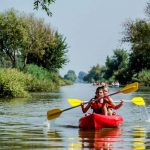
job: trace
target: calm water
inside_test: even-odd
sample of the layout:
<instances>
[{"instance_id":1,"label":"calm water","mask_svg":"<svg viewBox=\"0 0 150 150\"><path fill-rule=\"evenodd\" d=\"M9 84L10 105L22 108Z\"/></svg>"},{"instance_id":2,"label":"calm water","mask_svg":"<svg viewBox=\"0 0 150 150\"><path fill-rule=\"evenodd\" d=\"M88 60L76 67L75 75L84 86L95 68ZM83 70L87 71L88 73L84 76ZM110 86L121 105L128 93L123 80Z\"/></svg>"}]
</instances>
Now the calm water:
<instances>
[{"instance_id":1,"label":"calm water","mask_svg":"<svg viewBox=\"0 0 150 150\"><path fill-rule=\"evenodd\" d=\"M0 149L16 150L19 149L25 150L28 149L37 149L41 150L48 149L67 149L71 150L76 149L93 149L118 150L122 149L127 150L139 150L150 149L150 119L148 118L150 113L150 89L143 89L133 93L127 94L118 94L112 97L116 101L123 99L126 101L123 107L116 111L123 116L125 121L122 127L117 128L105 129L97 131L87 131L79 130L78 125L78 121L81 116L83 116L80 107L64 112L56 119L49 122L47 121L46 116L47 111L56 108L58 108L62 110L70 107L66 100L69 98L75 98L83 100L88 100L94 96L95 90L98 87L88 84L74 84L76 85L62 87L58 92L54 93L34 93L34 98L30 99L0 99ZM132 104L130 100L134 97L138 96L143 97L146 103L146 108ZM119 88L110 88L110 93L112 93L119 90Z\"/></svg>"}]
</instances>

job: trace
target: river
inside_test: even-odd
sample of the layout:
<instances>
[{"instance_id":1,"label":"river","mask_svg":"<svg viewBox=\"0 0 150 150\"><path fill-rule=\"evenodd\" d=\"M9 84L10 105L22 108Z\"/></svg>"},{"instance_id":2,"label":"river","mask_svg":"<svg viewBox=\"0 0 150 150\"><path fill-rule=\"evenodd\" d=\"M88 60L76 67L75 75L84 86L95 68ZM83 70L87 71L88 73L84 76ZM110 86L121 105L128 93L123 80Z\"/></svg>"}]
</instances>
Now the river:
<instances>
[{"instance_id":1,"label":"river","mask_svg":"<svg viewBox=\"0 0 150 150\"><path fill-rule=\"evenodd\" d=\"M79 119L83 114L80 107L79 107L63 112L58 118L48 122L46 115L48 110L51 110L55 108L58 108L62 110L71 107L66 100L69 98L75 98L83 100L89 100L94 96L95 90L97 87L90 84L73 84L75 85L65 86L60 88L59 91L51 93L33 93L33 98L0 99L0 149L13 150L21 149L23 150L38 149L36 150L59 149L70 150L77 149L75 150L85 149L118 150L122 149L129 150L141 150L150 149L150 123L149 119L150 109L150 89L141 89L136 92L131 93L127 94L118 94L111 97L116 101L120 101L119 100L124 98L125 104L116 112L123 116L124 120L124 124L118 128L103 129L96 131L91 130L87 131L81 130L78 127L78 123ZM134 105L131 101L131 99L138 96L143 97L146 103L146 107ZM110 94L120 90L120 88L110 88Z\"/></svg>"}]
</instances>

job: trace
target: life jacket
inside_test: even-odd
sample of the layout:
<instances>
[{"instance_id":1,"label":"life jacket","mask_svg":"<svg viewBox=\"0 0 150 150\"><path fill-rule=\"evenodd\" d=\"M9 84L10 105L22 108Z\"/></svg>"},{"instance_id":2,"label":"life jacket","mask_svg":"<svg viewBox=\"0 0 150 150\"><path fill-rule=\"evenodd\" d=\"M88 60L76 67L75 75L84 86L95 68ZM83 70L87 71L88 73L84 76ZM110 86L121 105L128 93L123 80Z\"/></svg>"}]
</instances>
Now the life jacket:
<instances>
[{"instance_id":1,"label":"life jacket","mask_svg":"<svg viewBox=\"0 0 150 150\"><path fill-rule=\"evenodd\" d=\"M107 108L113 108L113 107L110 102L108 98L110 97L106 96L105 95L106 99L105 98L106 101L104 102L107 102L106 105Z\"/></svg>"},{"instance_id":2,"label":"life jacket","mask_svg":"<svg viewBox=\"0 0 150 150\"><path fill-rule=\"evenodd\" d=\"M93 112L96 113L101 114L102 112L103 102L103 98L99 101L93 101L91 105L91 109L93 109ZM96 99L95 97L94 99Z\"/></svg>"}]
</instances>

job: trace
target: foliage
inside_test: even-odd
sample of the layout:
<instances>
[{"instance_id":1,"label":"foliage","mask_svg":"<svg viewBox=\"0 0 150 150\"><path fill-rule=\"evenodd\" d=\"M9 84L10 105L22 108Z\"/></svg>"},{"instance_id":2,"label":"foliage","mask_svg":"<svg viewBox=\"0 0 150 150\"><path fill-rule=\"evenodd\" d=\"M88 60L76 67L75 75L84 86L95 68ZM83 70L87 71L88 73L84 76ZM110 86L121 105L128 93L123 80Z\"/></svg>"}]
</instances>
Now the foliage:
<instances>
[{"instance_id":1,"label":"foliage","mask_svg":"<svg viewBox=\"0 0 150 150\"><path fill-rule=\"evenodd\" d=\"M144 69L150 69L150 40L149 42L150 36L150 23L148 21L144 20L136 20L135 22L131 21L128 21L125 25L125 32L123 40L123 42L130 42L131 44L131 49L130 60L129 64L130 70L132 70L131 74L133 75L138 73Z\"/></svg>"},{"instance_id":2,"label":"foliage","mask_svg":"<svg viewBox=\"0 0 150 150\"><path fill-rule=\"evenodd\" d=\"M65 41L66 39L61 35L57 33L59 32L55 32L55 33L52 40L51 40L48 45L45 49L44 48L45 52L43 55L42 59L39 59L39 57L37 57L31 61L30 60L30 63L35 63L39 65L39 66L43 66L43 67L48 69L51 70L56 71L61 68L62 68L62 66L66 64L68 61L65 54L68 52L67 47L67 45ZM38 61L36 62L31 62L34 60ZM36 55L32 56L32 58L35 57L35 56Z\"/></svg>"},{"instance_id":3,"label":"foliage","mask_svg":"<svg viewBox=\"0 0 150 150\"><path fill-rule=\"evenodd\" d=\"M37 92L46 91L53 91L57 89L58 89L59 86L62 85L70 84L70 82L66 81L60 77L57 73L52 72L48 72L46 69L38 67L39 66L33 65L28 65L26 68L26 73L20 71L16 69L12 69L0 68L0 97L28 97L30 96L29 92L39 91Z\"/></svg>"},{"instance_id":4,"label":"foliage","mask_svg":"<svg viewBox=\"0 0 150 150\"><path fill-rule=\"evenodd\" d=\"M0 97L8 96L15 97L25 97L29 96L28 91L27 93L27 88L26 84L28 80L31 80L31 76L29 76L17 71L16 69L2 69L1 67L0 72Z\"/></svg>"},{"instance_id":5,"label":"foliage","mask_svg":"<svg viewBox=\"0 0 150 150\"><path fill-rule=\"evenodd\" d=\"M68 52L67 48L68 48L64 37L56 31L53 31L51 27L50 26L45 24L43 19L38 19L33 15L27 16L23 14L19 14L17 11L11 10L3 14L2 12L0 15L0 26L1 30L0 37L0 52L1 60L0 58L1 66L3 66L16 67L22 68L26 66L26 64L30 64L33 63L39 66L41 66L48 69L48 70L55 71L61 68L63 68L61 67L69 61L66 57L66 53ZM10 62L12 65L10 66Z\"/></svg>"},{"instance_id":6,"label":"foliage","mask_svg":"<svg viewBox=\"0 0 150 150\"><path fill-rule=\"evenodd\" d=\"M147 2L147 4L145 10L146 15L150 18L150 2Z\"/></svg>"},{"instance_id":7,"label":"foliage","mask_svg":"<svg viewBox=\"0 0 150 150\"><path fill-rule=\"evenodd\" d=\"M78 75L78 77L79 81L83 81L84 77L88 74L82 71L80 71Z\"/></svg>"},{"instance_id":8,"label":"foliage","mask_svg":"<svg viewBox=\"0 0 150 150\"><path fill-rule=\"evenodd\" d=\"M34 9L38 10L40 6L43 10L45 10L48 16L52 16L52 12L49 10L48 6L56 1L54 0L34 0Z\"/></svg>"},{"instance_id":9,"label":"foliage","mask_svg":"<svg viewBox=\"0 0 150 150\"><path fill-rule=\"evenodd\" d=\"M93 82L94 82L98 81L103 80L104 70L105 72L105 67L102 66L102 67L98 64L94 66L93 66L86 76L84 77L84 81Z\"/></svg>"},{"instance_id":10,"label":"foliage","mask_svg":"<svg viewBox=\"0 0 150 150\"><path fill-rule=\"evenodd\" d=\"M64 79L69 80L73 82L75 82L75 81L77 78L74 70L70 70L67 72L68 73L64 75Z\"/></svg>"},{"instance_id":11,"label":"foliage","mask_svg":"<svg viewBox=\"0 0 150 150\"><path fill-rule=\"evenodd\" d=\"M146 86L150 86L150 70L143 69L140 73L139 71L138 78L134 78L133 76L133 80L137 81L144 84Z\"/></svg>"},{"instance_id":12,"label":"foliage","mask_svg":"<svg viewBox=\"0 0 150 150\"><path fill-rule=\"evenodd\" d=\"M129 57L128 53L125 50L121 49L118 49L114 50L114 55L110 57L108 56L105 65L106 63L106 70L104 76L105 79L116 80L117 80L121 83L125 83L130 79L128 78L129 74L128 69Z\"/></svg>"},{"instance_id":13,"label":"foliage","mask_svg":"<svg viewBox=\"0 0 150 150\"><path fill-rule=\"evenodd\" d=\"M1 12L0 17L0 30L1 28L0 37L0 53L2 57L1 61L3 65L6 62L11 62L12 67L16 67L17 65L17 56L18 58L20 54L20 50L25 41L27 37L27 33L25 29L26 29L26 24L22 17L18 15L17 17L16 13L18 13L13 9L3 14Z\"/></svg>"},{"instance_id":14,"label":"foliage","mask_svg":"<svg viewBox=\"0 0 150 150\"><path fill-rule=\"evenodd\" d=\"M66 85L66 82L60 77L58 73L54 72L51 72L46 69L33 64L29 64L31 65L27 65L25 70L27 71L25 72L29 74L33 76L31 77L34 77L33 83L31 85L30 91L52 91L56 89L60 86L62 85ZM39 85L34 86L35 84L36 83Z\"/></svg>"},{"instance_id":15,"label":"foliage","mask_svg":"<svg viewBox=\"0 0 150 150\"><path fill-rule=\"evenodd\" d=\"M49 72L45 69L41 67L36 66L38 65L31 64L29 65L27 65L25 69L25 70L28 74L32 74L31 75L39 80L45 80L46 79L51 81L51 77L50 79L51 75L50 77L50 72Z\"/></svg>"}]
</instances>

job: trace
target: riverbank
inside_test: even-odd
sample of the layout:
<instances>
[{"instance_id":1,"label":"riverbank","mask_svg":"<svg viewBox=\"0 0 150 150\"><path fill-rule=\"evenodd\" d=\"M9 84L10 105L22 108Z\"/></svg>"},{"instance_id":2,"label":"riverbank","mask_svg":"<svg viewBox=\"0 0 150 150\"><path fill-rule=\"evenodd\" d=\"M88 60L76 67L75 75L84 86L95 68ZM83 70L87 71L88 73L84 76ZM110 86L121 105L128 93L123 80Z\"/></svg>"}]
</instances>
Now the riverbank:
<instances>
[{"instance_id":1,"label":"riverbank","mask_svg":"<svg viewBox=\"0 0 150 150\"><path fill-rule=\"evenodd\" d=\"M23 71L21 71L17 69L5 68L0 68L0 97L31 97L30 92L48 92L57 90L60 86L68 85L69 84L73 84L69 81L67 81L60 77L58 73L50 72L44 69L41 69L41 67L38 71L39 66L36 71L36 69L32 66L32 69L30 68L31 66L27 68L29 69L27 69ZM34 68L34 72L33 69Z\"/></svg>"}]
</instances>

